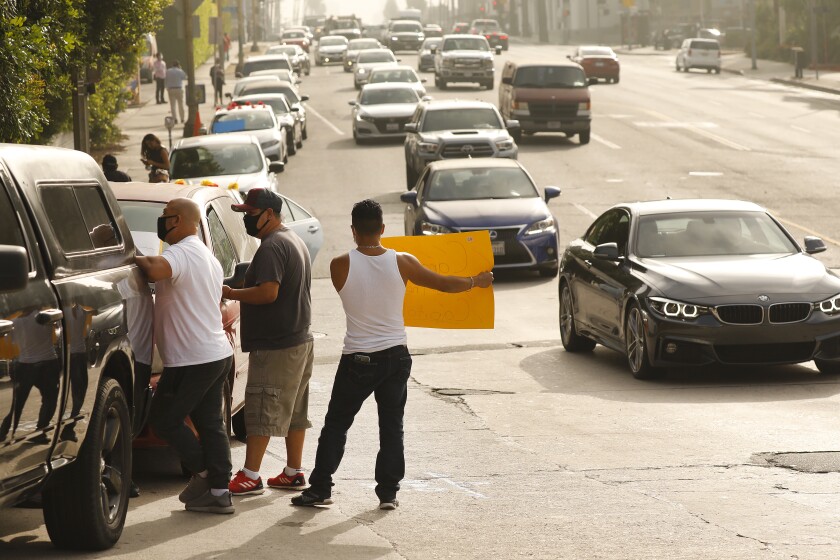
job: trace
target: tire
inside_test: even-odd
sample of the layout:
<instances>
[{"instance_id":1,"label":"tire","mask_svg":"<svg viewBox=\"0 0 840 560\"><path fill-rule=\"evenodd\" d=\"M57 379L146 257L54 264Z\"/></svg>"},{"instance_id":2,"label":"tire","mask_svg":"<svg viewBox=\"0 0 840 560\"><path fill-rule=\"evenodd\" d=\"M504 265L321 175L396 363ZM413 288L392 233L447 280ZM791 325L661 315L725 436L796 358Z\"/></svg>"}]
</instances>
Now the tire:
<instances>
[{"instance_id":1,"label":"tire","mask_svg":"<svg viewBox=\"0 0 840 560\"><path fill-rule=\"evenodd\" d=\"M445 80L441 79L438 86L440 90L446 90L448 87L448 82Z\"/></svg>"},{"instance_id":2,"label":"tire","mask_svg":"<svg viewBox=\"0 0 840 560\"><path fill-rule=\"evenodd\" d=\"M711 68L707 68L707 74L711 74L712 73L712 69Z\"/></svg>"},{"instance_id":3,"label":"tire","mask_svg":"<svg viewBox=\"0 0 840 560\"><path fill-rule=\"evenodd\" d=\"M441 86L441 82L440 77L436 74L435 73L434 81L435 87L440 88Z\"/></svg>"},{"instance_id":4,"label":"tire","mask_svg":"<svg viewBox=\"0 0 840 560\"><path fill-rule=\"evenodd\" d=\"M618 84L620 80L620 76L616 76L613 80L613 82L614 84Z\"/></svg>"},{"instance_id":5,"label":"tire","mask_svg":"<svg viewBox=\"0 0 840 560\"><path fill-rule=\"evenodd\" d=\"M589 129L579 132L579 141L581 145L585 145L589 143L590 141L591 130Z\"/></svg>"},{"instance_id":6,"label":"tire","mask_svg":"<svg viewBox=\"0 0 840 560\"><path fill-rule=\"evenodd\" d=\"M545 267L539 269L539 275L544 278L553 278L557 277L558 273L558 266L553 266L551 267Z\"/></svg>"},{"instance_id":7,"label":"tire","mask_svg":"<svg viewBox=\"0 0 840 560\"><path fill-rule=\"evenodd\" d=\"M596 344L594 340L578 335L576 329L574 322L574 308L570 288L567 282L563 281L560 288L559 317L559 321L561 341L566 351L573 353L593 350Z\"/></svg>"},{"instance_id":8,"label":"tire","mask_svg":"<svg viewBox=\"0 0 840 560\"><path fill-rule=\"evenodd\" d=\"M625 323L625 351L629 368L636 379L652 379L661 377L662 371L650 364L644 331L644 326L641 311L637 304L633 303L629 307Z\"/></svg>"},{"instance_id":9,"label":"tire","mask_svg":"<svg viewBox=\"0 0 840 560\"><path fill-rule=\"evenodd\" d=\"M293 132L287 135L287 149L289 155L296 155L297 151L297 146L294 138L294 134Z\"/></svg>"},{"instance_id":10,"label":"tire","mask_svg":"<svg viewBox=\"0 0 840 560\"><path fill-rule=\"evenodd\" d=\"M304 126L302 129L302 138L303 140L307 140L308 137L307 128L304 124Z\"/></svg>"},{"instance_id":11,"label":"tire","mask_svg":"<svg viewBox=\"0 0 840 560\"><path fill-rule=\"evenodd\" d=\"M492 79L487 81L483 84L487 90L493 90L494 88L494 82Z\"/></svg>"},{"instance_id":12,"label":"tire","mask_svg":"<svg viewBox=\"0 0 840 560\"><path fill-rule=\"evenodd\" d=\"M815 364L822 375L840 375L840 361L826 360L818 359L814 359Z\"/></svg>"},{"instance_id":13,"label":"tire","mask_svg":"<svg viewBox=\"0 0 840 560\"><path fill-rule=\"evenodd\" d=\"M514 130L514 131L511 135L517 144L521 143L523 134L521 128L519 128Z\"/></svg>"},{"instance_id":14,"label":"tire","mask_svg":"<svg viewBox=\"0 0 840 560\"><path fill-rule=\"evenodd\" d=\"M418 178L417 173L414 172L408 164L406 164L406 175L407 187L409 190L413 190Z\"/></svg>"},{"instance_id":15,"label":"tire","mask_svg":"<svg viewBox=\"0 0 840 560\"><path fill-rule=\"evenodd\" d=\"M720 68L715 68L714 71L715 74L720 74L721 70Z\"/></svg>"},{"instance_id":16,"label":"tire","mask_svg":"<svg viewBox=\"0 0 840 560\"><path fill-rule=\"evenodd\" d=\"M678 72L682 71L681 70L681 68L678 62L676 62L675 65L675 70Z\"/></svg>"},{"instance_id":17,"label":"tire","mask_svg":"<svg viewBox=\"0 0 840 560\"><path fill-rule=\"evenodd\" d=\"M75 462L57 470L43 492L43 513L49 536L55 546L64 549L87 550L102 550L112 547L120 538L125 522L128 505L132 468L132 432L128 406L123 388L114 379L106 379L99 388L85 439Z\"/></svg>"}]
</instances>

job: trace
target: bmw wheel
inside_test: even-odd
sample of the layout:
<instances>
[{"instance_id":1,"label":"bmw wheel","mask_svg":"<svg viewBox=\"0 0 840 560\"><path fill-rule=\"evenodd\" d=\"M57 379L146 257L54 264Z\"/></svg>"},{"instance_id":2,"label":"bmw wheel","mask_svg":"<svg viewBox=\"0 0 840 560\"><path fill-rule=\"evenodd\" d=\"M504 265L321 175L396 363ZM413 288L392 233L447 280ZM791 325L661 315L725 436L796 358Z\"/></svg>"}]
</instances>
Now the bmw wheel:
<instances>
[{"instance_id":1,"label":"bmw wheel","mask_svg":"<svg viewBox=\"0 0 840 560\"><path fill-rule=\"evenodd\" d=\"M632 303L628 311L624 331L626 356L631 372L636 379L653 379L661 376L661 370L653 367L650 363L646 345L645 328L642 312L636 303Z\"/></svg>"}]
</instances>

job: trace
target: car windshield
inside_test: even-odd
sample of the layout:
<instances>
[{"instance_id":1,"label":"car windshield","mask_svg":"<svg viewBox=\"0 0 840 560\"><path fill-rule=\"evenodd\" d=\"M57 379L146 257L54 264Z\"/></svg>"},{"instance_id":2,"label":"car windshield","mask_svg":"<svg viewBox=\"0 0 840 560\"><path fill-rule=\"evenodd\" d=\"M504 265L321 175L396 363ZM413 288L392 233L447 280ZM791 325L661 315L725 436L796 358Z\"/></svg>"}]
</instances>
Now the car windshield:
<instances>
[{"instance_id":1,"label":"car windshield","mask_svg":"<svg viewBox=\"0 0 840 560\"><path fill-rule=\"evenodd\" d=\"M490 50L489 45L483 37L479 38L449 38L444 40L443 43L442 50L446 51L459 50L469 50L488 51Z\"/></svg>"},{"instance_id":2,"label":"car windshield","mask_svg":"<svg viewBox=\"0 0 840 560\"><path fill-rule=\"evenodd\" d=\"M583 70L574 66L530 66L519 68L516 72L513 85L518 87L541 88L581 88L587 86L586 76Z\"/></svg>"},{"instance_id":3,"label":"car windshield","mask_svg":"<svg viewBox=\"0 0 840 560\"><path fill-rule=\"evenodd\" d=\"M216 116L211 126L211 133L221 133L258 130L274 128L275 124L268 110L256 109L254 110L236 110Z\"/></svg>"},{"instance_id":4,"label":"car windshield","mask_svg":"<svg viewBox=\"0 0 840 560\"><path fill-rule=\"evenodd\" d=\"M640 257L679 257L778 254L791 254L799 251L777 223L764 212L733 212L691 212L649 215L640 217L636 231L636 254Z\"/></svg>"},{"instance_id":5,"label":"car windshield","mask_svg":"<svg viewBox=\"0 0 840 560\"><path fill-rule=\"evenodd\" d=\"M300 102L300 97L289 85L285 85L282 81L276 84L247 84L242 88L241 93L243 95L263 94L268 93L278 93L286 95L287 98L291 104Z\"/></svg>"},{"instance_id":6,"label":"car windshield","mask_svg":"<svg viewBox=\"0 0 840 560\"><path fill-rule=\"evenodd\" d=\"M413 71L409 69L397 69L395 70L376 70L372 72L369 79L370 83L392 82L411 83L419 82L419 79Z\"/></svg>"},{"instance_id":7,"label":"car windshield","mask_svg":"<svg viewBox=\"0 0 840 560\"><path fill-rule=\"evenodd\" d=\"M234 99L232 102L240 106L262 104L272 108L275 114L285 114L290 112L289 107L284 99L280 97L272 97L264 98L257 96L256 96L245 99Z\"/></svg>"},{"instance_id":8,"label":"car windshield","mask_svg":"<svg viewBox=\"0 0 840 560\"><path fill-rule=\"evenodd\" d=\"M427 50L434 46L436 47L440 45L442 43L442 39L438 38L434 38L436 39L428 39L424 41L421 48Z\"/></svg>"},{"instance_id":9,"label":"car windshield","mask_svg":"<svg viewBox=\"0 0 840 560\"><path fill-rule=\"evenodd\" d=\"M263 70L252 72L250 77L269 76L275 76L282 80L291 82L293 79L293 74L291 71L283 69L275 69L271 70Z\"/></svg>"},{"instance_id":10,"label":"car windshield","mask_svg":"<svg viewBox=\"0 0 840 560\"><path fill-rule=\"evenodd\" d=\"M341 37L334 36L330 37L322 37L319 42L319 46L342 46L347 44L346 38Z\"/></svg>"},{"instance_id":11,"label":"car windshield","mask_svg":"<svg viewBox=\"0 0 840 560\"><path fill-rule=\"evenodd\" d=\"M482 168L480 169L462 169L442 170L435 173L431 178L425 199L431 201L531 198L540 196L535 187L525 172L518 168Z\"/></svg>"},{"instance_id":12,"label":"car windshield","mask_svg":"<svg viewBox=\"0 0 840 560\"><path fill-rule=\"evenodd\" d=\"M377 40L367 39L362 39L360 40L353 40L349 42L348 46L348 50L360 50L367 49L380 48L380 44Z\"/></svg>"},{"instance_id":13,"label":"car windshield","mask_svg":"<svg viewBox=\"0 0 840 560\"><path fill-rule=\"evenodd\" d=\"M181 148L174 150L171 157L171 176L172 180L225 175L237 175L255 173L259 172L264 167L260 151L256 144L220 144L211 145Z\"/></svg>"},{"instance_id":14,"label":"car windshield","mask_svg":"<svg viewBox=\"0 0 840 560\"><path fill-rule=\"evenodd\" d=\"M282 45L270 47L266 54L285 54L288 56L293 56L297 54L297 50L294 46Z\"/></svg>"},{"instance_id":15,"label":"car windshield","mask_svg":"<svg viewBox=\"0 0 840 560\"><path fill-rule=\"evenodd\" d=\"M400 23L392 25L391 32L397 33L402 32L414 32L418 33L422 31L422 28L420 24L410 23Z\"/></svg>"},{"instance_id":16,"label":"car windshield","mask_svg":"<svg viewBox=\"0 0 840 560\"><path fill-rule=\"evenodd\" d=\"M417 103L419 99L416 92L412 89L408 88L392 89L371 89L365 88L362 93L360 99L360 105L390 104L403 103Z\"/></svg>"},{"instance_id":17,"label":"car windshield","mask_svg":"<svg viewBox=\"0 0 840 560\"><path fill-rule=\"evenodd\" d=\"M694 49L703 50L719 50L720 48L718 41L709 40L703 41L696 40L691 42L690 48Z\"/></svg>"},{"instance_id":18,"label":"car windshield","mask_svg":"<svg viewBox=\"0 0 840 560\"><path fill-rule=\"evenodd\" d=\"M479 20L475 22L475 28L486 31L497 30L500 28L499 24L494 20Z\"/></svg>"},{"instance_id":19,"label":"car windshield","mask_svg":"<svg viewBox=\"0 0 840 560\"><path fill-rule=\"evenodd\" d=\"M374 63L395 62L396 60L394 54L390 51L364 51L358 55L358 63Z\"/></svg>"},{"instance_id":20,"label":"car windshield","mask_svg":"<svg viewBox=\"0 0 840 560\"><path fill-rule=\"evenodd\" d=\"M358 27L356 21L351 19L339 19L335 21L333 27L336 29L343 29L354 28Z\"/></svg>"},{"instance_id":21,"label":"car windshield","mask_svg":"<svg viewBox=\"0 0 840 560\"><path fill-rule=\"evenodd\" d=\"M454 109L427 111L423 122L422 131L427 132L446 130L471 129L499 129L504 128L495 110L490 108L462 108Z\"/></svg>"},{"instance_id":22,"label":"car windshield","mask_svg":"<svg viewBox=\"0 0 840 560\"><path fill-rule=\"evenodd\" d=\"M288 31L283 33L282 37L285 38L304 38L305 36L304 32L298 31Z\"/></svg>"},{"instance_id":23,"label":"car windshield","mask_svg":"<svg viewBox=\"0 0 840 560\"><path fill-rule=\"evenodd\" d=\"M278 58L274 59L253 61L246 61L244 67L244 72L247 76L254 71L276 69L285 69L290 70L292 69L289 61L287 58Z\"/></svg>"},{"instance_id":24,"label":"car windshield","mask_svg":"<svg viewBox=\"0 0 840 560\"><path fill-rule=\"evenodd\" d=\"M580 48L580 55L585 57L588 56L614 56L614 52L610 48L604 47L591 47L587 48Z\"/></svg>"}]
</instances>

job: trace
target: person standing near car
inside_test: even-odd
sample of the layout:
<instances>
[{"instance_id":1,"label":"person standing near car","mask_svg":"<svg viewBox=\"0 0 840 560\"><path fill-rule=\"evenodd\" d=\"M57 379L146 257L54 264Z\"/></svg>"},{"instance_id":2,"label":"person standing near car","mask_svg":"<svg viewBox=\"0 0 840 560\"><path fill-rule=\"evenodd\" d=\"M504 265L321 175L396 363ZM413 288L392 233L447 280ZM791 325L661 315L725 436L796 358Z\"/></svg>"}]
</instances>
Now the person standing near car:
<instances>
[{"instance_id":1,"label":"person standing near car","mask_svg":"<svg viewBox=\"0 0 840 560\"><path fill-rule=\"evenodd\" d=\"M162 145L160 139L155 135L150 133L145 135L141 143L141 161L149 172L149 182L153 183L168 182L170 163L168 151Z\"/></svg>"},{"instance_id":2,"label":"person standing near car","mask_svg":"<svg viewBox=\"0 0 840 560\"><path fill-rule=\"evenodd\" d=\"M357 248L332 260L330 265L331 279L341 299L347 322L346 336L316 454L315 466L310 477L310 488L291 500L295 506L314 506L331 504L332 476L337 470L343 456L348 431L365 400L373 393L378 407L380 448L375 465L376 493L382 510L394 510L399 504L396 496L405 473L403 419L412 360L406 345L407 339L403 317L403 305L407 282L438 291L453 293L488 287L493 283L493 273L487 271L471 277L441 275L423 266L417 258L407 253L398 253L381 245L381 236L384 231L382 208L376 201L368 199L353 205L351 229Z\"/></svg>"},{"instance_id":3,"label":"person standing near car","mask_svg":"<svg viewBox=\"0 0 840 560\"><path fill-rule=\"evenodd\" d=\"M261 243L246 272L242 289L223 288L223 298L241 301L241 342L243 351L250 351L245 403L246 454L244 466L229 483L232 495L263 494L264 486L258 471L271 437L284 437L286 446L286 466L278 475L267 480L268 487L284 489L302 489L306 484L302 466L302 456L306 431L311 425L308 416L309 386L314 360L314 342L310 331L311 315L311 273L309 252L301 238L283 224L281 218L283 198L268 189L253 188L248 193L243 204L232 205L233 210L246 213L243 218L248 233L260 239Z\"/></svg>"},{"instance_id":4,"label":"person standing near car","mask_svg":"<svg viewBox=\"0 0 840 560\"><path fill-rule=\"evenodd\" d=\"M158 238L169 244L161 256L137 256L136 262L149 281L155 282L154 336L164 367L152 403L149 420L155 432L176 450L182 462L194 475L179 497L189 511L228 514L234 512L228 485L231 468L230 447L223 417L226 381L233 364L233 350L223 328L220 304L222 293L223 271L217 259L197 235L201 212L198 205L189 199L175 198L167 204L157 222ZM198 438L185 422L188 415L198 433Z\"/></svg>"},{"instance_id":5,"label":"person standing near car","mask_svg":"<svg viewBox=\"0 0 840 560\"><path fill-rule=\"evenodd\" d=\"M165 83L167 68L166 64L160 52L158 52L153 63L153 75L156 85L156 93L155 95L157 104L163 104L167 102L164 95L165 87Z\"/></svg>"},{"instance_id":6,"label":"person standing near car","mask_svg":"<svg viewBox=\"0 0 840 560\"><path fill-rule=\"evenodd\" d=\"M223 95L223 91L225 83L225 74L224 65L221 60L216 59L216 63L211 68L209 73L214 90L214 102L222 104L224 100Z\"/></svg>"}]
</instances>

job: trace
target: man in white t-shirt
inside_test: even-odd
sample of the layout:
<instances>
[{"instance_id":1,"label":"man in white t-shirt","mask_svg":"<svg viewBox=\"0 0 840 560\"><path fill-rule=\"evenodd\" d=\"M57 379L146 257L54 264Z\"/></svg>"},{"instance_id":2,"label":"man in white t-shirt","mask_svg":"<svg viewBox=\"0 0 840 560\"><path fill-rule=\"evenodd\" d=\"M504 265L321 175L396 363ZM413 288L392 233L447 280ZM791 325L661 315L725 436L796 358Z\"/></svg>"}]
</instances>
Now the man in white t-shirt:
<instances>
[{"instance_id":1,"label":"man in white t-shirt","mask_svg":"<svg viewBox=\"0 0 840 560\"><path fill-rule=\"evenodd\" d=\"M155 282L154 335L164 366L152 403L150 422L156 433L176 449L183 464L194 474L189 484L179 496L187 510L214 513L230 513L234 511L228 486L232 468L229 443L222 416L225 380L232 367L232 349L223 328L220 306L223 277L221 265L197 234L201 214L198 205L189 199L179 198L170 201L158 219L157 228L159 238L170 245L161 256L137 256L136 261L149 280ZM198 433L198 438L184 421L189 416Z\"/></svg>"}]
</instances>

